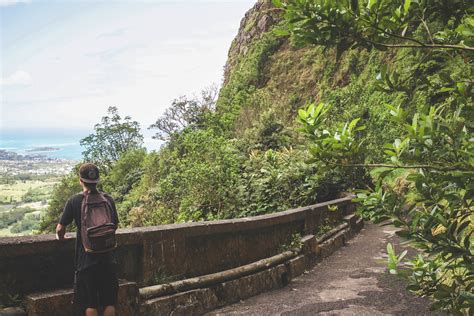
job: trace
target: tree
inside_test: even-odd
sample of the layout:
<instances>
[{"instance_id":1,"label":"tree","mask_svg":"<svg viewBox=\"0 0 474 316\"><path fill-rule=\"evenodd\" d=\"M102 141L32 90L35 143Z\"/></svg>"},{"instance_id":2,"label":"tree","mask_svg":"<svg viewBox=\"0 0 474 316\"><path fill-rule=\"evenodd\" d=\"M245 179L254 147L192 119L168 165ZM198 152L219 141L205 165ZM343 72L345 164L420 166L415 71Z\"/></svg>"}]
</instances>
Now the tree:
<instances>
[{"instance_id":1,"label":"tree","mask_svg":"<svg viewBox=\"0 0 474 316\"><path fill-rule=\"evenodd\" d=\"M112 164L118 160L120 156L130 150L141 148L143 143L143 137L140 132L140 124L136 121L132 121L130 115L123 118L120 116L116 107L109 107L106 116L102 117L101 123L94 125L94 133L84 138L80 142L81 146L85 146L85 151L82 153L85 160L94 162L106 171L110 169Z\"/></svg>"},{"instance_id":2,"label":"tree","mask_svg":"<svg viewBox=\"0 0 474 316\"><path fill-rule=\"evenodd\" d=\"M218 219L231 217L239 208L239 158L232 142L208 129L199 129L184 131L160 149L159 153L152 154L144 165L144 176L137 190L141 190L143 218L136 221L140 223L153 224Z\"/></svg>"},{"instance_id":3,"label":"tree","mask_svg":"<svg viewBox=\"0 0 474 316\"><path fill-rule=\"evenodd\" d=\"M167 141L174 135L178 133L188 126L193 125L198 125L202 123L206 114L214 112L215 108L218 91L217 86L212 86L201 91L201 98L196 97L190 98L183 96L173 100L171 105L157 121L148 128L151 129L157 129L158 131L153 138Z\"/></svg>"},{"instance_id":4,"label":"tree","mask_svg":"<svg viewBox=\"0 0 474 316\"><path fill-rule=\"evenodd\" d=\"M139 149L130 150L123 154L117 162L113 166L105 179L103 179L102 184L105 191L110 193L114 198L116 203L122 202L124 198L130 191L137 182L139 182L143 173L142 163L146 156L146 149L141 148Z\"/></svg>"},{"instance_id":5,"label":"tree","mask_svg":"<svg viewBox=\"0 0 474 316\"><path fill-rule=\"evenodd\" d=\"M312 141L310 149L313 161L324 168L375 168L375 187L358 193L362 213L377 222L388 219L401 229L398 234L412 242L425 252L409 262L412 270L409 289L421 295L431 297L434 301L433 308L448 310L454 314L472 314L474 310L474 271L473 226L472 222L474 190L472 179L474 171L474 124L473 79L474 25L473 8L468 1L424 0L385 1L381 0L352 1L310 0L273 1L283 12L285 23L280 33L292 36L293 40L301 45L313 44L336 48L338 59L346 49L355 48L386 50L411 49L422 56L421 61L405 77L385 65L381 67L378 87L387 93L404 93L406 106L396 107L386 105L400 132L397 138L380 149L386 156L386 160L368 163L364 158L365 147L362 120L358 117L338 128L330 129L325 124L331 108L323 103L310 105L299 113L302 130ZM387 177L396 170L403 170L404 177L395 183ZM422 70L427 64L435 66L436 72L421 77ZM456 64L463 72L451 72Z\"/></svg>"},{"instance_id":6,"label":"tree","mask_svg":"<svg viewBox=\"0 0 474 316\"><path fill-rule=\"evenodd\" d=\"M119 216L120 225L125 226L129 224L128 216L131 209L137 202L138 198L134 196L130 196L131 191L139 184L144 172L142 165L147 156L146 148L142 148L140 149L130 150L123 154L117 162L116 161L108 173L106 177L102 179L101 183L104 191L112 195L116 203L117 209Z\"/></svg>"},{"instance_id":7,"label":"tree","mask_svg":"<svg viewBox=\"0 0 474 316\"><path fill-rule=\"evenodd\" d=\"M116 107L109 107L107 116L103 117L101 123L95 125L94 129L95 133L88 136L79 142L87 149L83 152L84 161L91 161L97 164L101 171L101 181L99 185L99 190L104 190L113 195L119 209L124 198L141 176L141 162L146 154L146 149L142 147L143 137L140 133L139 124L129 117L121 118ZM46 212L41 218L39 232L53 232L57 223L61 216L64 206L69 198L82 191L79 182L79 168L82 163L78 163L68 175L64 176L54 188Z\"/></svg>"}]
</instances>

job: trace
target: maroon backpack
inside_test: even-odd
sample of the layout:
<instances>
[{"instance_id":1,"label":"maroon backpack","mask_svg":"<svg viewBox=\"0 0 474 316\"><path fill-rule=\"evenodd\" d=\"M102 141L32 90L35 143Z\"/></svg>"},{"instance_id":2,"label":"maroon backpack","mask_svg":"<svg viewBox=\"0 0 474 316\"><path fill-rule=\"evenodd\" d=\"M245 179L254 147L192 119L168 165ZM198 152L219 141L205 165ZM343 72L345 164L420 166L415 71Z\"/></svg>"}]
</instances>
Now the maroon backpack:
<instances>
[{"instance_id":1,"label":"maroon backpack","mask_svg":"<svg viewBox=\"0 0 474 316\"><path fill-rule=\"evenodd\" d=\"M117 228L116 216L114 216L114 211L110 202L102 193L89 193L86 191L82 200L81 213L81 229L82 243L86 252L97 253L106 252L112 250L116 247L115 233Z\"/></svg>"}]
</instances>

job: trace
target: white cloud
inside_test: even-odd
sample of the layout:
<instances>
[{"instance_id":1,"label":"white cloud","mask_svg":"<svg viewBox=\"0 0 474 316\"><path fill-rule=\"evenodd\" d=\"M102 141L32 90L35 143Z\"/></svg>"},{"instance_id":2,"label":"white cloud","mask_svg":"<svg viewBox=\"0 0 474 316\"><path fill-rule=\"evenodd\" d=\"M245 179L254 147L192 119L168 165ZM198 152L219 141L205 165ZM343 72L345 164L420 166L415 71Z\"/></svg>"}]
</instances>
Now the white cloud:
<instances>
[{"instance_id":1,"label":"white cloud","mask_svg":"<svg viewBox=\"0 0 474 316\"><path fill-rule=\"evenodd\" d=\"M20 85L24 86L32 84L31 83L32 79L31 75L27 72L23 70L17 70L16 72L4 78L0 78L0 85L5 86L16 86Z\"/></svg>"},{"instance_id":2,"label":"white cloud","mask_svg":"<svg viewBox=\"0 0 474 316\"><path fill-rule=\"evenodd\" d=\"M109 32L105 32L96 36L99 38L116 37L123 37L125 34L127 30L127 28L121 28Z\"/></svg>"},{"instance_id":3,"label":"white cloud","mask_svg":"<svg viewBox=\"0 0 474 316\"><path fill-rule=\"evenodd\" d=\"M0 6L9 6L19 4L27 4L31 3L31 0L0 0Z\"/></svg>"},{"instance_id":4,"label":"white cloud","mask_svg":"<svg viewBox=\"0 0 474 316\"><path fill-rule=\"evenodd\" d=\"M197 93L203 88L221 80L229 46L238 29L240 20L252 3L242 4L221 4L222 0L191 6L192 0L178 5L173 1L166 4L143 4L142 0L136 3L127 2L123 4L99 6L94 10L56 20L50 17L50 23L37 31L34 25L29 26L33 36L25 38L18 36L14 45L5 48L3 76L4 80L0 79L1 89L0 107L3 111L0 122L5 128L32 127L82 128L86 126L93 127L106 112L108 106L116 105L122 115L131 115L133 119L139 121L145 129L157 119L177 96ZM63 6L59 9L52 6L54 16L64 16ZM17 90L4 85L32 83ZM25 70L32 75L18 75L19 70ZM15 23L4 29L6 33L15 27ZM61 0L77 3L82 2L75 0ZM33 1L32 10L38 1ZM71 9L79 10L72 4Z\"/></svg>"}]
</instances>

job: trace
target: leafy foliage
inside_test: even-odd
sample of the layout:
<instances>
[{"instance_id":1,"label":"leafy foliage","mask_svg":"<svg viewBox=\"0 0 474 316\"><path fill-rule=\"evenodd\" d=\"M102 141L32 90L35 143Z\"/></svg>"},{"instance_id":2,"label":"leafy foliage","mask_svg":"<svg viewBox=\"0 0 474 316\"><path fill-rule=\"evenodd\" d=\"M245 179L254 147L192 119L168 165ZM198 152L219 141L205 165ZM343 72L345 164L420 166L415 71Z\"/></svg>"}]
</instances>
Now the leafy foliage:
<instances>
[{"instance_id":1,"label":"leafy foliage","mask_svg":"<svg viewBox=\"0 0 474 316\"><path fill-rule=\"evenodd\" d=\"M122 119L116 107L109 107L106 116L102 117L102 121L94 126L94 133L86 137L79 142L86 149L83 153L85 161L95 162L102 170L107 171L120 157L123 154L129 150L142 147L143 137L140 132L140 127L138 122L131 120L131 117L127 116Z\"/></svg>"},{"instance_id":2,"label":"leafy foliage","mask_svg":"<svg viewBox=\"0 0 474 316\"><path fill-rule=\"evenodd\" d=\"M26 214L22 220L20 221L15 223L10 230L11 232L16 234L17 233L28 231L34 231L38 229L39 227L40 214Z\"/></svg>"},{"instance_id":3,"label":"leafy foliage","mask_svg":"<svg viewBox=\"0 0 474 316\"><path fill-rule=\"evenodd\" d=\"M159 130L153 138L159 139L167 142L173 135L176 135L185 128L191 125L195 125L198 126L204 122L206 115L215 111L215 106L217 95L217 86L211 86L201 92L201 98L190 98L183 96L174 100L171 105L157 121L148 128Z\"/></svg>"},{"instance_id":4,"label":"leafy foliage","mask_svg":"<svg viewBox=\"0 0 474 316\"><path fill-rule=\"evenodd\" d=\"M131 196L134 188L138 186L143 175L144 171L143 165L147 155L146 150L142 148L126 151L113 166L101 182L103 191L111 194L115 201L119 217L119 221L122 226L130 225L129 212L136 204L133 197Z\"/></svg>"},{"instance_id":5,"label":"leafy foliage","mask_svg":"<svg viewBox=\"0 0 474 316\"><path fill-rule=\"evenodd\" d=\"M18 207L8 211L4 211L0 213L0 229L6 228L11 225L18 222L24 218L26 214L33 212L35 210L28 207Z\"/></svg>"},{"instance_id":6,"label":"leafy foliage","mask_svg":"<svg viewBox=\"0 0 474 316\"><path fill-rule=\"evenodd\" d=\"M397 106L387 105L387 110L400 133L391 141L378 149L384 153L383 160L375 163L367 162L366 138L362 117L353 118L349 123L327 128L329 108L322 103L318 105L312 104L298 113L302 129L312 142L310 149L315 161L327 168L379 168L374 189L361 191L358 196L363 213L376 221L391 219L395 225L403 229L398 234L411 241L425 253L412 261L411 290L434 299L433 308L449 310L453 314L472 313L474 306L472 293L474 282L473 226L472 222L474 157L472 73L472 32L465 30L472 29L472 7L463 1L312 1L297 0L275 3L285 10L285 31L301 44L318 44L337 47L339 55L348 48L361 47L381 50L407 48L418 50L423 57L412 69L412 73L401 80L400 73L383 66L378 77L377 89L389 93L403 93L404 102ZM405 169L408 173L402 186L394 186L387 178L396 169ZM392 267L399 262L392 251ZM462 65L462 72L451 71ZM428 77L420 77L420 73L427 73Z\"/></svg>"},{"instance_id":7,"label":"leafy foliage","mask_svg":"<svg viewBox=\"0 0 474 316\"><path fill-rule=\"evenodd\" d=\"M101 123L95 125L94 133L79 141L86 149L83 153L83 161L94 162L99 166L101 173L101 182L98 189L107 191L116 199L120 220L126 221L129 209L121 205L127 195L139 180L142 174L141 164L146 154L146 150L142 147L143 139L138 122L134 121L128 116L122 119L116 107L109 107L107 115L102 118ZM39 232L53 232L68 199L75 194L79 193L82 189L79 183L78 172L81 162L67 175L62 178L59 184L55 186L46 213L42 216L39 228Z\"/></svg>"},{"instance_id":8,"label":"leafy foliage","mask_svg":"<svg viewBox=\"0 0 474 316\"><path fill-rule=\"evenodd\" d=\"M281 42L272 32L262 34L261 38L254 43L250 49L246 57L241 59L234 68L230 76L229 81L221 90L216 104L218 117L219 126L226 132L234 129L238 130L239 126L234 126L240 113L249 107L261 107L262 99L258 96L257 89L263 85L265 81L264 68L268 61L270 56L280 47Z\"/></svg>"},{"instance_id":9,"label":"leafy foliage","mask_svg":"<svg viewBox=\"0 0 474 316\"><path fill-rule=\"evenodd\" d=\"M282 244L279 248L279 252L290 251L299 251L303 246L302 238L301 234L297 233L295 233L289 237L286 243Z\"/></svg>"},{"instance_id":10,"label":"leafy foliage","mask_svg":"<svg viewBox=\"0 0 474 316\"><path fill-rule=\"evenodd\" d=\"M388 267L389 271L392 275L397 273L397 268L400 263L406 255L408 250L404 250L401 254L397 255L391 243L387 243Z\"/></svg>"},{"instance_id":11,"label":"leafy foliage","mask_svg":"<svg viewBox=\"0 0 474 316\"><path fill-rule=\"evenodd\" d=\"M340 57L345 50L358 47L383 50L394 48L405 48L409 47L418 48L461 49L474 52L474 47L471 47L474 24L471 16L464 14L472 10L467 1L459 0L454 1L440 0L414 0L394 1L372 0L291 0L289 1L273 1L277 6L284 9L285 20L289 22L283 30L282 34L291 34L296 42L303 45L307 43L321 45L326 47L335 46L337 50L337 56ZM449 29L433 33L427 24L434 19L439 19L443 22L451 24ZM424 40L411 35L413 28L417 27L420 23L426 28L427 36Z\"/></svg>"},{"instance_id":12,"label":"leafy foliage","mask_svg":"<svg viewBox=\"0 0 474 316\"><path fill-rule=\"evenodd\" d=\"M137 188L142 205L134 210L135 224L148 224L167 223L228 217L238 206L238 156L233 146L223 137L215 134L212 130L185 130L144 164L145 176Z\"/></svg>"},{"instance_id":13,"label":"leafy foliage","mask_svg":"<svg viewBox=\"0 0 474 316\"><path fill-rule=\"evenodd\" d=\"M242 183L244 195L240 213L236 216L252 216L284 210L292 207L313 204L317 201L329 200L337 197L338 193L351 185L343 173L330 171L320 172L316 166L307 165L304 161L310 157L306 152L290 148L286 148L278 151L270 150L264 151L252 150L243 166Z\"/></svg>"}]
</instances>

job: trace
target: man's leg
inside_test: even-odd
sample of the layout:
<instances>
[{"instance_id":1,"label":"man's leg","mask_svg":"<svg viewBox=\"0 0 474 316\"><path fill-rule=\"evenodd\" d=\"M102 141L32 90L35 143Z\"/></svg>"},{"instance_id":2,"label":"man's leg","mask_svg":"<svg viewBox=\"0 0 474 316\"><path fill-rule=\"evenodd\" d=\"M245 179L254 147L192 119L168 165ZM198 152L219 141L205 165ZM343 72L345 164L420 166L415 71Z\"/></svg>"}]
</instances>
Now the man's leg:
<instances>
[{"instance_id":1,"label":"man's leg","mask_svg":"<svg viewBox=\"0 0 474 316\"><path fill-rule=\"evenodd\" d=\"M101 272L98 278L98 288L100 305L105 307L103 316L115 316L115 307L117 303L118 289L118 282L115 264L105 264L100 266Z\"/></svg>"},{"instance_id":2,"label":"man's leg","mask_svg":"<svg viewBox=\"0 0 474 316\"><path fill-rule=\"evenodd\" d=\"M106 306L104 310L104 314L102 315L107 316L115 316L115 306Z\"/></svg>"},{"instance_id":3,"label":"man's leg","mask_svg":"<svg viewBox=\"0 0 474 316\"><path fill-rule=\"evenodd\" d=\"M87 316L98 316L98 312L97 309L91 308L87 308L85 314Z\"/></svg>"},{"instance_id":4,"label":"man's leg","mask_svg":"<svg viewBox=\"0 0 474 316\"><path fill-rule=\"evenodd\" d=\"M76 274L75 295L74 299L78 309L77 315L98 316L97 306L99 306L97 298L97 283L96 285L97 274L94 266L93 266L81 271Z\"/></svg>"}]
</instances>

